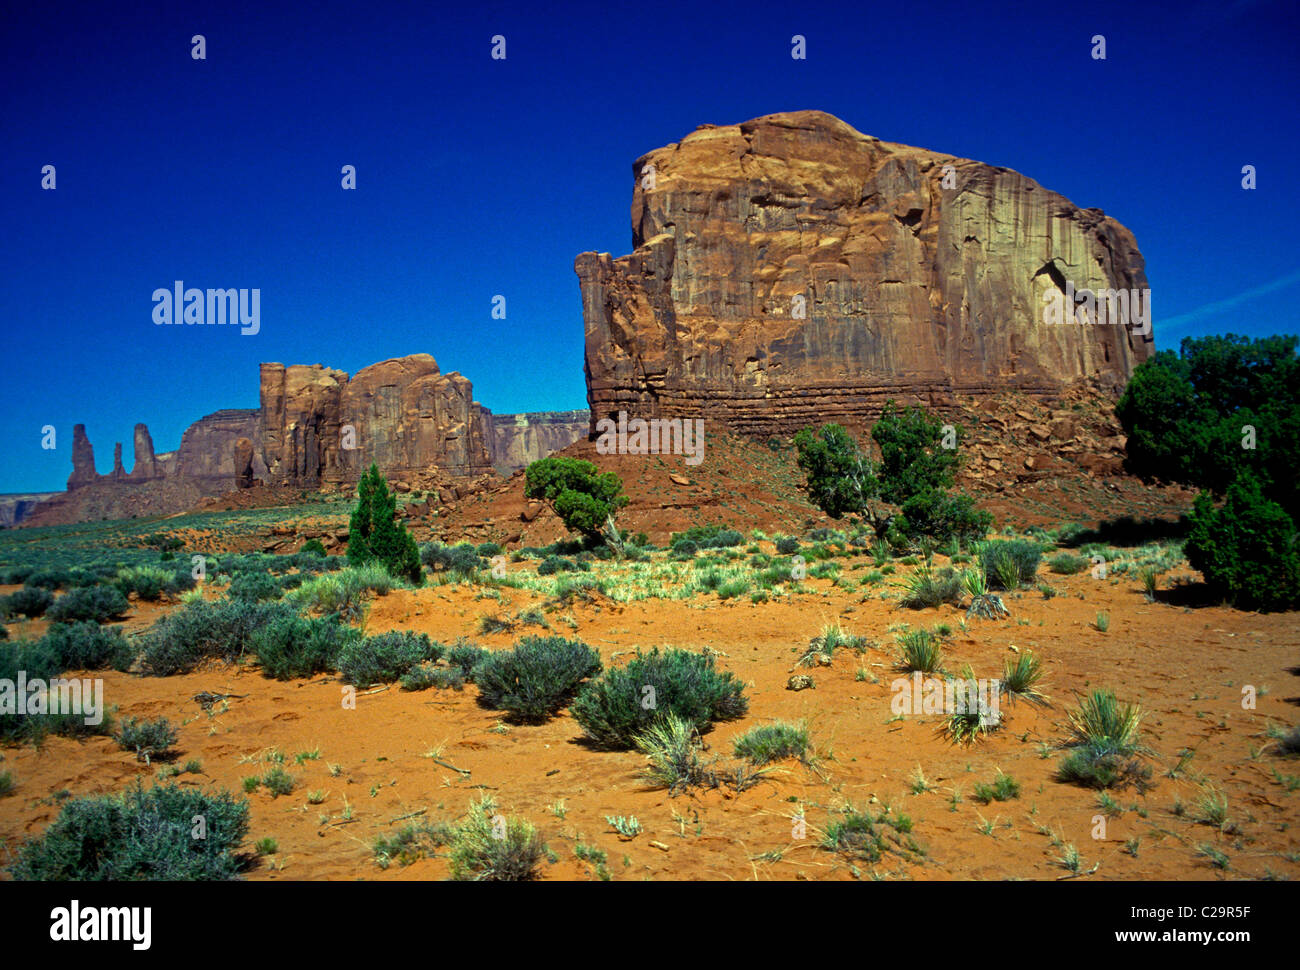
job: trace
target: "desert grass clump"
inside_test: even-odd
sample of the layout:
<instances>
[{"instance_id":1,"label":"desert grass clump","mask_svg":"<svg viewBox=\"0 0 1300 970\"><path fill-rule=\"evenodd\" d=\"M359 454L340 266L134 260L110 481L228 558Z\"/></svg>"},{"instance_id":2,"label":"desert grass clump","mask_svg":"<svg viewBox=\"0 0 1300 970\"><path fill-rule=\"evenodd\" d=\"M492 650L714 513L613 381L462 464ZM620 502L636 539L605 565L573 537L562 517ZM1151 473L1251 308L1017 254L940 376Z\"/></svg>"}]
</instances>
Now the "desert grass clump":
<instances>
[{"instance_id":1,"label":"desert grass clump","mask_svg":"<svg viewBox=\"0 0 1300 970\"><path fill-rule=\"evenodd\" d=\"M886 853L893 852L908 860L918 858L924 854L910 837L904 838L912 829L911 818L903 815L890 819L888 808L873 818L869 812L859 810L849 803L827 825L821 843L823 849L872 863L879 862Z\"/></svg>"},{"instance_id":2,"label":"desert grass clump","mask_svg":"<svg viewBox=\"0 0 1300 970\"><path fill-rule=\"evenodd\" d=\"M772 724L754 727L736 739L733 743L735 757L746 759L757 767L788 758L795 758L802 762L808 759L811 747L807 724L778 721Z\"/></svg>"},{"instance_id":3,"label":"desert grass clump","mask_svg":"<svg viewBox=\"0 0 1300 970\"><path fill-rule=\"evenodd\" d=\"M961 579L951 567L944 567L936 571L928 560L918 567L902 584L904 592L899 602L903 606L913 609L934 608L946 602L955 603L959 600L961 591Z\"/></svg>"},{"instance_id":4,"label":"desert grass clump","mask_svg":"<svg viewBox=\"0 0 1300 970\"><path fill-rule=\"evenodd\" d=\"M225 792L211 794L171 784L146 790L139 785L122 796L98 796L70 799L63 804L58 817L39 837L23 845L9 871L19 881L180 881L236 879L247 861L235 853L249 831L249 806ZM194 819L200 815L204 821L204 839L193 838Z\"/></svg>"},{"instance_id":5,"label":"desert grass clump","mask_svg":"<svg viewBox=\"0 0 1300 970\"><path fill-rule=\"evenodd\" d=\"M1005 801L1019 797L1021 789L1020 783L1010 776L999 772L991 784L979 783L975 785L972 797L982 804L989 804L994 801Z\"/></svg>"},{"instance_id":6,"label":"desert grass clump","mask_svg":"<svg viewBox=\"0 0 1300 970\"><path fill-rule=\"evenodd\" d=\"M135 751L137 760L149 764L153 758L163 759L170 755L178 739L178 731L165 717L152 720L129 718L123 719L113 738L123 750Z\"/></svg>"},{"instance_id":7,"label":"desert grass clump","mask_svg":"<svg viewBox=\"0 0 1300 970\"><path fill-rule=\"evenodd\" d=\"M1110 622L1110 618L1108 613L1104 611L1099 611L1096 615L1094 626L1100 632L1104 633L1108 631Z\"/></svg>"},{"instance_id":8,"label":"desert grass clump","mask_svg":"<svg viewBox=\"0 0 1300 970\"><path fill-rule=\"evenodd\" d=\"M866 648L867 642L865 637L845 632L837 621L823 625L820 634L811 640L797 662L800 666L814 666L818 661L819 654L831 658L837 648L848 648L860 653Z\"/></svg>"},{"instance_id":9,"label":"desert grass clump","mask_svg":"<svg viewBox=\"0 0 1300 970\"><path fill-rule=\"evenodd\" d=\"M0 772L0 797L4 797L9 795L14 791L15 783L12 772L8 771Z\"/></svg>"},{"instance_id":10,"label":"desert grass clump","mask_svg":"<svg viewBox=\"0 0 1300 970\"><path fill-rule=\"evenodd\" d=\"M992 697L985 696L979 689L979 683L970 666L966 665L959 678L949 681L947 686L951 688L952 706L944 723L944 732L954 744L969 744L1001 727L1000 714L996 704L996 695Z\"/></svg>"},{"instance_id":11,"label":"desert grass clump","mask_svg":"<svg viewBox=\"0 0 1300 970\"><path fill-rule=\"evenodd\" d=\"M938 673L942 670L943 654L940 638L931 631L923 629L902 631L896 635L900 650L897 662L898 669L907 672L917 671L928 674Z\"/></svg>"},{"instance_id":12,"label":"desert grass clump","mask_svg":"<svg viewBox=\"0 0 1300 970\"><path fill-rule=\"evenodd\" d=\"M634 738L635 745L647 757L646 775L652 781L668 789L670 796L698 787L717 787L717 778L700 759L701 744L698 731L689 720L671 714L653 723L641 734Z\"/></svg>"},{"instance_id":13,"label":"desert grass clump","mask_svg":"<svg viewBox=\"0 0 1300 970\"><path fill-rule=\"evenodd\" d=\"M1004 660L1002 676L1000 682L1002 692L1015 697L1020 697L1033 702L1043 704L1048 703L1048 698L1037 688L1044 674L1041 659L1031 651L1026 650Z\"/></svg>"},{"instance_id":14,"label":"desert grass clump","mask_svg":"<svg viewBox=\"0 0 1300 970\"><path fill-rule=\"evenodd\" d=\"M460 881L525 881L533 879L546 848L534 826L524 820L513 817L506 818L498 813L496 801L489 795L471 805L466 821L453 829L450 835L450 863L452 879Z\"/></svg>"},{"instance_id":15,"label":"desert grass clump","mask_svg":"<svg viewBox=\"0 0 1300 970\"><path fill-rule=\"evenodd\" d=\"M456 829L444 822L433 823L415 822L404 826L391 836L381 834L372 844L376 862L381 869L387 869L394 861L403 867L433 854L437 848L448 845L454 836Z\"/></svg>"},{"instance_id":16,"label":"desert grass clump","mask_svg":"<svg viewBox=\"0 0 1300 970\"><path fill-rule=\"evenodd\" d=\"M1197 802L1194 818L1198 823L1210 825L1221 830L1228 828L1230 824L1228 814L1228 801L1226 793L1207 785Z\"/></svg>"},{"instance_id":17,"label":"desert grass clump","mask_svg":"<svg viewBox=\"0 0 1300 970\"><path fill-rule=\"evenodd\" d=\"M1079 573L1088 566L1089 559L1068 552L1062 551L1052 558L1048 563L1050 570L1054 573L1064 575L1073 575Z\"/></svg>"},{"instance_id":18,"label":"desert grass clump","mask_svg":"<svg viewBox=\"0 0 1300 970\"><path fill-rule=\"evenodd\" d=\"M1140 708L1131 704L1121 705L1110 690L1094 690L1068 715L1071 735L1066 744L1073 749L1059 766L1058 777L1062 780L1100 789L1122 788L1131 783L1141 791L1146 789L1152 770L1138 759L1147 751L1140 743L1140 724L1143 716Z\"/></svg>"},{"instance_id":19,"label":"desert grass clump","mask_svg":"<svg viewBox=\"0 0 1300 970\"><path fill-rule=\"evenodd\" d=\"M529 636L521 639L513 650L495 652L483 659L474 669L474 680L479 688L479 701L488 708L507 711L515 721L537 723L546 720L561 709L584 680L599 673L602 668L599 654L585 643L557 636L545 637Z\"/></svg>"},{"instance_id":20,"label":"desert grass clump","mask_svg":"<svg viewBox=\"0 0 1300 970\"><path fill-rule=\"evenodd\" d=\"M671 713L688 721L702 734L716 721L737 719L748 711L743 685L732 673L715 670L714 656L670 648L662 651L656 648L648 653L640 652L623 667L611 669L582 688L570 707L571 713L589 739L599 747L625 749L633 747L636 739L656 719Z\"/></svg>"}]
</instances>

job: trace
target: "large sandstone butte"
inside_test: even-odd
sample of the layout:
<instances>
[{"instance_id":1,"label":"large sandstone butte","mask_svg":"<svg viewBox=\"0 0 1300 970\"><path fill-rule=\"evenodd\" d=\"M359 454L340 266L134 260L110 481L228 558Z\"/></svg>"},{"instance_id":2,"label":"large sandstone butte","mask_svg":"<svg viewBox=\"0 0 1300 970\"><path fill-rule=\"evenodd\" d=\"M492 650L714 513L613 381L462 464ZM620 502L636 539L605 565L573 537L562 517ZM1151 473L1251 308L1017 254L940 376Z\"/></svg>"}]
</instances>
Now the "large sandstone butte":
<instances>
[{"instance_id":1,"label":"large sandstone butte","mask_svg":"<svg viewBox=\"0 0 1300 970\"><path fill-rule=\"evenodd\" d=\"M426 490L514 470L568 445L587 432L587 411L495 416L473 399L471 381L456 372L443 374L432 355L418 354L373 364L354 375L320 365L261 364L258 409L223 409L198 420L184 432L178 451L155 455L151 434L143 423L134 428L134 464L130 474L123 468L121 444L115 445L113 470L105 476L96 471L93 448L82 424L73 428L73 468L66 491L23 513L24 524L49 525L93 519L176 513L193 508L200 500L260 484L304 490L346 490L374 462L389 480Z\"/></svg>"},{"instance_id":2,"label":"large sandstone butte","mask_svg":"<svg viewBox=\"0 0 1300 970\"><path fill-rule=\"evenodd\" d=\"M585 321L587 384L592 423L623 410L644 417L704 417L746 434L788 433L832 420L858 427L890 398L945 407L959 394L983 396L1009 389L1052 400L1069 384L1084 381L1114 391L1152 351L1152 338L1121 326L1053 326L1042 323L1042 293L1049 288L1146 289L1145 265L1130 231L1097 209L1083 209L1012 170L874 139L821 111L774 114L729 127L708 125L635 161L632 209L633 253L618 259L588 251L576 257Z\"/></svg>"}]
</instances>

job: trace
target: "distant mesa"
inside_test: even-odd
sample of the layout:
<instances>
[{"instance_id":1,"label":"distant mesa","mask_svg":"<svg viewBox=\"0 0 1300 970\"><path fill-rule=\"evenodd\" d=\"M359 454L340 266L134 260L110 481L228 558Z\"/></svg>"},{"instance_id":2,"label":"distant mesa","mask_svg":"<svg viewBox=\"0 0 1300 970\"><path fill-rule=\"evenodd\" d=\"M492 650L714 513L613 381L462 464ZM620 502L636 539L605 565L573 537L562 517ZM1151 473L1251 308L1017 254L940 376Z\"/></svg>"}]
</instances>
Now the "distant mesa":
<instances>
[{"instance_id":1,"label":"distant mesa","mask_svg":"<svg viewBox=\"0 0 1300 970\"><path fill-rule=\"evenodd\" d=\"M23 524L48 525L92 519L177 513L191 509L202 500L259 484L335 492L352 488L372 462L392 481L420 490L513 472L587 434L587 411L496 415L473 400L471 381L455 372L443 374L432 355L418 354L373 364L354 375L320 365L261 364L258 409L222 409L195 422L184 432L178 451L157 455L146 424L134 428L134 465L129 473L123 468L121 443L115 445L113 470L105 476L96 472L93 447L82 424L74 426L73 467L65 492L32 508L22 506Z\"/></svg>"},{"instance_id":2,"label":"distant mesa","mask_svg":"<svg viewBox=\"0 0 1300 970\"><path fill-rule=\"evenodd\" d=\"M1152 337L1121 326L1048 326L1041 322L1045 288L1146 289L1144 262L1130 231L1097 209L1083 209L1016 172L945 154L879 141L822 112L801 110L726 126L706 126L637 160L633 167L632 254L618 258L589 251L576 257L586 335L585 358L592 425L623 410L642 417L701 417L735 431L756 435L786 434L831 421L860 427L890 398L945 406L959 394L983 397L1006 390L1052 400L1068 385L1082 381L1115 393L1152 350Z\"/></svg>"}]
</instances>

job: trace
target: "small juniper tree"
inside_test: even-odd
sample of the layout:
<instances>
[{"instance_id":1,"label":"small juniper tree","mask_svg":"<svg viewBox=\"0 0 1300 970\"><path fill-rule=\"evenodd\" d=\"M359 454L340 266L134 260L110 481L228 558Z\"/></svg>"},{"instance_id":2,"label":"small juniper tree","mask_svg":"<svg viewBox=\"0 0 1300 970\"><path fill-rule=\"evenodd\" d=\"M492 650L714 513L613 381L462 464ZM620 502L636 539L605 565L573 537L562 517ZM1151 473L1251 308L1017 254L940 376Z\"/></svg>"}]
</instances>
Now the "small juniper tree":
<instances>
[{"instance_id":1,"label":"small juniper tree","mask_svg":"<svg viewBox=\"0 0 1300 970\"><path fill-rule=\"evenodd\" d=\"M391 494L376 465L372 464L371 468L363 475L358 487L358 503L351 516L347 554L350 563L357 564L377 560L393 575L415 582L419 580L421 571L418 548L403 524L396 518L396 497Z\"/></svg>"},{"instance_id":2,"label":"small juniper tree","mask_svg":"<svg viewBox=\"0 0 1300 970\"><path fill-rule=\"evenodd\" d=\"M599 538L602 534L618 536L613 524L613 515L630 501L622 492L622 481L612 472L600 473L592 462L564 457L551 457L534 462L527 467L525 497L546 501L571 532L577 532L589 538Z\"/></svg>"}]
</instances>

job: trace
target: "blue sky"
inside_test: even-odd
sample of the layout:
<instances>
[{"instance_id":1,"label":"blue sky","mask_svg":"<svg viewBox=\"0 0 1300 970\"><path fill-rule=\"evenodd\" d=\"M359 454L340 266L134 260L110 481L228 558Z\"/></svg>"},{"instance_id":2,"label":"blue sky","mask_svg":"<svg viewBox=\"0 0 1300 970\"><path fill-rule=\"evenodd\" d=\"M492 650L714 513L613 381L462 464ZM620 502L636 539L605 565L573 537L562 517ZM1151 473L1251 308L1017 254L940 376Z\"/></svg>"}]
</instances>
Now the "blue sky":
<instances>
[{"instance_id":1,"label":"blue sky","mask_svg":"<svg viewBox=\"0 0 1300 970\"><path fill-rule=\"evenodd\" d=\"M424 351L473 380L477 400L499 413L584 407L582 324L573 257L582 250L628 252L633 159L706 123L729 124L776 111L821 108L871 135L1014 168L1083 206L1098 206L1133 230L1148 264L1158 346L1173 347L1186 334L1295 332L1300 258L1286 227L1299 222L1297 15L1294 2L1018 4L510 4L344 4L325 1L300 9L269 4L7 5L0 28L0 257L5 283L0 294L8 366L0 390L0 492L62 489L71 468L71 425L85 422L101 473L110 470L113 441L123 441L129 470L133 424L146 421L159 451L175 449L187 424L221 407L256 407L258 362L323 363L352 372L381 359ZM180 279L193 286L261 288L262 331L153 326L151 293ZM357 191L340 189L342 165L357 166ZM793 34L807 37L807 60L789 57ZM207 60L191 59L191 35L206 36ZM57 166L57 190L40 189L44 164ZM1107 60L1090 58L1092 35L1106 36ZM55 425L59 447L41 450L41 427ZM1244 164L1257 166L1258 189L1241 189ZM489 57L494 34L506 36L506 60ZM507 319L491 319L494 295L506 296Z\"/></svg>"}]
</instances>

